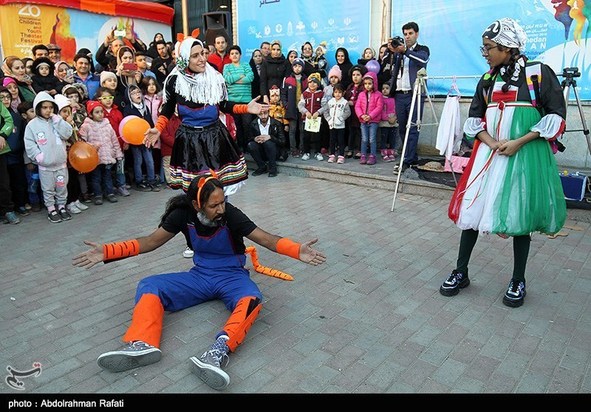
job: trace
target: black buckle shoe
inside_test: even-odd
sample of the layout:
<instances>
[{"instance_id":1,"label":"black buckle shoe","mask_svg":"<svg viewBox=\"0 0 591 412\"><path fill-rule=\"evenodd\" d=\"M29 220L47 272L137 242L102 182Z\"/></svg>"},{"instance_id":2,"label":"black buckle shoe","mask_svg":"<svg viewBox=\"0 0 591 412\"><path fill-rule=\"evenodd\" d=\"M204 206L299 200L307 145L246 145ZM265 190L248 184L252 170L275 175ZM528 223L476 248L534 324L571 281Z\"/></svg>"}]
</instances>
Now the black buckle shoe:
<instances>
[{"instance_id":1,"label":"black buckle shoe","mask_svg":"<svg viewBox=\"0 0 591 412\"><path fill-rule=\"evenodd\" d=\"M446 281L444 281L440 288L440 293L445 296L453 296L458 294L459 290L469 286L470 282L468 276L463 273L453 270Z\"/></svg>"}]
</instances>

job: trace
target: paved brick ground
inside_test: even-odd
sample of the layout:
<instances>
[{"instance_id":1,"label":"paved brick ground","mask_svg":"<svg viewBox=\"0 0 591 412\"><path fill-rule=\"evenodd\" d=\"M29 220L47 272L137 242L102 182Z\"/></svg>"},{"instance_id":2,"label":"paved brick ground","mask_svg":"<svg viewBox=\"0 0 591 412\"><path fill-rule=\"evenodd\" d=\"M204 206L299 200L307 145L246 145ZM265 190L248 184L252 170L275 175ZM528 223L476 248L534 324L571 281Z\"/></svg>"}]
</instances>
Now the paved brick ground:
<instances>
[{"instance_id":1,"label":"paved brick ground","mask_svg":"<svg viewBox=\"0 0 591 412\"><path fill-rule=\"evenodd\" d=\"M232 355L227 369L232 381L225 393L245 394L406 393L486 393L587 394L591 392L591 224L583 221L569 221L563 238L534 234L527 273L528 293L524 307L512 310L501 303L512 268L512 243L494 236L480 237L470 266L472 285L453 298L442 297L437 290L455 262L460 231L446 218L447 200L398 193L395 211L391 213L392 192L280 173L277 178L251 177L244 189L230 199L265 230L300 240L319 237L318 247L327 253L328 263L315 268L259 248L260 263L291 273L296 281L286 282L252 272L264 295L264 308L243 345ZM17 225L0 225L0 332L0 367L27 371L35 361L43 364L41 376L22 378L24 391L14 391L4 381L0 386L0 394L81 393L101 394L136 393L215 393L192 374L188 358L205 350L229 314L220 302L211 302L166 316L162 342L163 358L158 364L118 374L102 371L95 362L100 353L120 347L120 339L129 324L136 282L148 275L187 269L192 262L181 257L185 242L180 235L156 252L87 270L72 267L70 258L86 249L83 239L105 242L140 236L154 230L168 198L177 193L166 189L159 193L133 193L115 204L96 206L64 223L50 224L44 213L32 214Z\"/></svg>"}]
</instances>

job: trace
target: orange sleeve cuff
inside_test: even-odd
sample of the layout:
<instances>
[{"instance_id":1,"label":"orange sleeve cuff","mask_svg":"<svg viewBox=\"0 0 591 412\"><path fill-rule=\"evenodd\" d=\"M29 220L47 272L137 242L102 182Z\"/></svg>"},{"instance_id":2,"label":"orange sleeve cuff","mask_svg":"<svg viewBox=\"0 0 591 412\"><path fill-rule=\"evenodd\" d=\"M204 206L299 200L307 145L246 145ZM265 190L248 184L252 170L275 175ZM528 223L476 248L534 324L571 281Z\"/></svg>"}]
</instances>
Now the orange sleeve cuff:
<instances>
[{"instance_id":1,"label":"orange sleeve cuff","mask_svg":"<svg viewBox=\"0 0 591 412\"><path fill-rule=\"evenodd\" d=\"M157 120L155 127L161 134L166 127L169 121L169 120L166 116L162 115L160 115Z\"/></svg>"},{"instance_id":2,"label":"orange sleeve cuff","mask_svg":"<svg viewBox=\"0 0 591 412\"><path fill-rule=\"evenodd\" d=\"M103 249L104 261L109 261L121 259L132 256L139 255L140 249L139 242L135 239L125 241L106 244L103 245Z\"/></svg>"},{"instance_id":3,"label":"orange sleeve cuff","mask_svg":"<svg viewBox=\"0 0 591 412\"><path fill-rule=\"evenodd\" d=\"M248 105L246 104L237 104L233 106L233 113L236 114L244 114L248 113Z\"/></svg>"},{"instance_id":4,"label":"orange sleeve cuff","mask_svg":"<svg viewBox=\"0 0 591 412\"><path fill-rule=\"evenodd\" d=\"M276 245L276 251L279 253L299 260L300 252L300 248L301 244L295 242L288 238L283 238L279 239Z\"/></svg>"}]
</instances>

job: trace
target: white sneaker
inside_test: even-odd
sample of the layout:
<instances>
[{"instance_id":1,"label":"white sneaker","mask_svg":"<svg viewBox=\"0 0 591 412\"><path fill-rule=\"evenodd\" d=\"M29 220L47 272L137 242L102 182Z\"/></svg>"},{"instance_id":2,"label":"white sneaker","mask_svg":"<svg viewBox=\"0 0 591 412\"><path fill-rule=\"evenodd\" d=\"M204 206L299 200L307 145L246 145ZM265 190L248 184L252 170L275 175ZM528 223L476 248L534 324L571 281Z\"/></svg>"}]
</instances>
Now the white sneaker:
<instances>
[{"instance_id":1,"label":"white sneaker","mask_svg":"<svg viewBox=\"0 0 591 412\"><path fill-rule=\"evenodd\" d=\"M315 156L316 160L320 161L324 161L324 158L322 154L321 153L317 153Z\"/></svg>"},{"instance_id":2,"label":"white sneaker","mask_svg":"<svg viewBox=\"0 0 591 412\"><path fill-rule=\"evenodd\" d=\"M185 250L183 252L183 257L186 258L192 258L194 256L194 252L191 248L187 246Z\"/></svg>"},{"instance_id":3,"label":"white sneaker","mask_svg":"<svg viewBox=\"0 0 591 412\"><path fill-rule=\"evenodd\" d=\"M310 154L308 153L304 153L301 158L304 161L306 161L310 159Z\"/></svg>"},{"instance_id":4,"label":"white sneaker","mask_svg":"<svg viewBox=\"0 0 591 412\"><path fill-rule=\"evenodd\" d=\"M81 211L74 202L71 203L66 205L66 210L72 214L80 214L81 212Z\"/></svg>"},{"instance_id":5,"label":"white sneaker","mask_svg":"<svg viewBox=\"0 0 591 412\"><path fill-rule=\"evenodd\" d=\"M84 211L90 208L79 200L76 201L72 203L81 211Z\"/></svg>"}]
</instances>

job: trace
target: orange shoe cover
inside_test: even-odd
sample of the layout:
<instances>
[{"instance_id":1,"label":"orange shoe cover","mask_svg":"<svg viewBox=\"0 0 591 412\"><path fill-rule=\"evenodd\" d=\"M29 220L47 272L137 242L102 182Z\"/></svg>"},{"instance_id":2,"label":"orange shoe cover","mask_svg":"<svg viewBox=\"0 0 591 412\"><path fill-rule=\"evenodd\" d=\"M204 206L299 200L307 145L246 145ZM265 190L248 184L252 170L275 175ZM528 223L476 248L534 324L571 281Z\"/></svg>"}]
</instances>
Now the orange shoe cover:
<instances>
[{"instance_id":1,"label":"orange shoe cover","mask_svg":"<svg viewBox=\"0 0 591 412\"><path fill-rule=\"evenodd\" d=\"M123 342L128 342L140 340L156 347L159 347L162 331L164 308L158 296L150 293L146 293L141 296L134 309L131 324L123 338Z\"/></svg>"},{"instance_id":2,"label":"orange shoe cover","mask_svg":"<svg viewBox=\"0 0 591 412\"><path fill-rule=\"evenodd\" d=\"M240 299L232 313L228 319L223 329L229 337L229 340L226 342L232 353L242 342L245 338L248 331L255 321L262 307L260 299L253 297L245 297Z\"/></svg>"}]
</instances>

